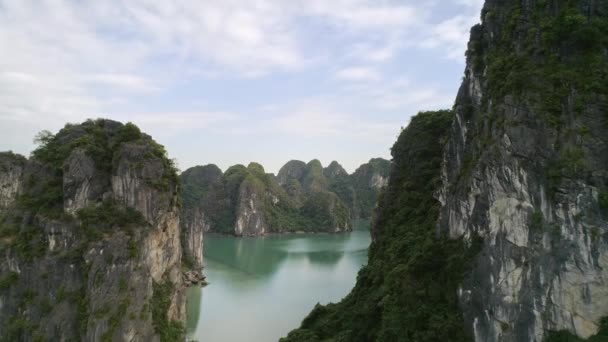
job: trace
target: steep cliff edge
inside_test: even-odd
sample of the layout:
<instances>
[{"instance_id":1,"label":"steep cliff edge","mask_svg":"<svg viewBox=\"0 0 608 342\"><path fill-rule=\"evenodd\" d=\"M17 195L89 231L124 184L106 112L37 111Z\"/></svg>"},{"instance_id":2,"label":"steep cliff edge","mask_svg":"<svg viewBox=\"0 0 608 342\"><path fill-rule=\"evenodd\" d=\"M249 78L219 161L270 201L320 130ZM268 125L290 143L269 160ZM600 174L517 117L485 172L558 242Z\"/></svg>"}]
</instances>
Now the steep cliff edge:
<instances>
[{"instance_id":1,"label":"steep cliff edge","mask_svg":"<svg viewBox=\"0 0 608 342\"><path fill-rule=\"evenodd\" d=\"M181 230L182 246L184 246L184 252L183 263L191 270L187 274L187 282L205 284L203 274L202 276L203 258L203 248L204 232L211 230L211 220L206 210L205 199L210 190L220 182L222 175L221 170L215 165L207 165L193 167L185 171L180 175L181 187L180 195L182 200L182 214L180 218Z\"/></svg>"},{"instance_id":2,"label":"steep cliff edge","mask_svg":"<svg viewBox=\"0 0 608 342\"><path fill-rule=\"evenodd\" d=\"M27 159L22 156L9 152L0 152L0 214L12 207L21 188L22 175L24 170Z\"/></svg>"},{"instance_id":3,"label":"steep cliff edge","mask_svg":"<svg viewBox=\"0 0 608 342\"><path fill-rule=\"evenodd\" d=\"M472 28L464 80L455 103L455 118L444 157L442 176L443 185L437 196L442 203L440 229L453 237L463 237L468 240L474 235L480 235L484 241L482 252L459 292L466 328L476 341L541 341L551 335L548 331L563 330L586 339L598 331L602 317L608 315L608 217L604 201L608 185L608 1L505 1L487 0L483 10L482 24Z\"/></svg>"},{"instance_id":4,"label":"steep cliff edge","mask_svg":"<svg viewBox=\"0 0 608 342\"><path fill-rule=\"evenodd\" d=\"M385 341L584 341L608 341L608 226L608 1L511 1L487 0L482 13L482 23L472 28L464 79L455 103L453 116L445 121L427 113L416 116L392 148L393 164L388 186L381 197L373 226L368 265L361 270L354 290L340 303L317 307L303 320L301 328L291 332L285 341ZM422 121L435 128L434 136L415 136L425 131Z\"/></svg>"},{"instance_id":5,"label":"steep cliff edge","mask_svg":"<svg viewBox=\"0 0 608 342\"><path fill-rule=\"evenodd\" d=\"M25 164L18 196L2 217L0 247L3 257L0 263L0 327L2 338L7 341L26 340L141 341L159 340L172 341L182 338L185 312L185 298L181 266L182 251L179 224L178 181L176 172L163 147L133 125L100 119L77 125L67 125L55 135L44 132L37 137L40 145Z\"/></svg>"}]
</instances>

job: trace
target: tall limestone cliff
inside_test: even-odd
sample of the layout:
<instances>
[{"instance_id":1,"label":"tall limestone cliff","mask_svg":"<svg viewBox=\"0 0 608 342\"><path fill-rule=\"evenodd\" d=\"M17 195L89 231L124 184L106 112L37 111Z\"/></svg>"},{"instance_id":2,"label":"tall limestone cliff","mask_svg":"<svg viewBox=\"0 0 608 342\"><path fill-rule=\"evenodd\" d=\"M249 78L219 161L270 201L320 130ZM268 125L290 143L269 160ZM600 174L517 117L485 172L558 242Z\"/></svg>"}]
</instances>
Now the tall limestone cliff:
<instances>
[{"instance_id":1,"label":"tall limestone cliff","mask_svg":"<svg viewBox=\"0 0 608 342\"><path fill-rule=\"evenodd\" d=\"M585 339L597 333L603 316L608 316L608 213L606 205L608 184L608 1L510 1L487 0L482 13L482 23L472 28L464 80L455 103L455 117L445 151L442 173L443 185L437 194L442 206L440 228L454 238L462 237L469 242L476 234L483 239L483 248L459 291L467 331L478 341L542 341L552 335L549 331L564 330Z\"/></svg>"},{"instance_id":2,"label":"tall limestone cliff","mask_svg":"<svg viewBox=\"0 0 608 342\"><path fill-rule=\"evenodd\" d=\"M285 341L368 341L372 340L409 341L608 341L608 82L608 2L592 0L550 0L544 1L486 0L480 25L472 27L464 79L451 114L423 113L412 119L392 149L393 163L388 185L380 199L373 226L368 265L362 269L352 292L340 303L315 307L299 329L291 332Z\"/></svg>"},{"instance_id":3,"label":"tall limestone cliff","mask_svg":"<svg viewBox=\"0 0 608 342\"><path fill-rule=\"evenodd\" d=\"M206 210L205 201L206 194L221 181L222 174L221 170L214 164L202 166L196 166L185 171L180 175L181 187L180 195L182 200L182 214L180 218L181 230L182 246L184 246L184 254L183 263L187 265L192 271L186 274L189 282L202 283L204 279L202 274L203 260L203 242L204 232L211 230L211 220Z\"/></svg>"},{"instance_id":4,"label":"tall limestone cliff","mask_svg":"<svg viewBox=\"0 0 608 342\"><path fill-rule=\"evenodd\" d=\"M33 152L30 159L14 158L13 164L0 170L0 179L13 178L16 170L23 168L16 197L3 195L5 209L0 222L0 251L3 256L0 262L0 336L7 341L55 340L60 341L174 341L182 338L185 312L185 297L181 268L182 248L180 242L178 195L178 180L176 172L163 147L133 125L100 119L77 125L67 125L55 135L46 132L38 136L40 147Z\"/></svg>"}]
</instances>

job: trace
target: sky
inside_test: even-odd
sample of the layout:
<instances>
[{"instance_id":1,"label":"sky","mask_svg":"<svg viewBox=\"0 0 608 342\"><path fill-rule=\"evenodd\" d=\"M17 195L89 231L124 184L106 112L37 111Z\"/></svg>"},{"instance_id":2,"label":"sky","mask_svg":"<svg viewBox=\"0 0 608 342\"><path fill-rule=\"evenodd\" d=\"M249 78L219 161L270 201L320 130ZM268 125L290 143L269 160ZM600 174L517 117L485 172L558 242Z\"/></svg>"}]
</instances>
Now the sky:
<instances>
[{"instance_id":1,"label":"sky","mask_svg":"<svg viewBox=\"0 0 608 342\"><path fill-rule=\"evenodd\" d=\"M139 0L120 1L108 0L0 0L0 150L10 150L27 156L35 147L32 137L41 130L57 131L66 124L100 117L134 123L165 146L182 171L191 166L214 163L224 170L231 165L256 161L263 164L268 172L277 172L286 161L319 159L325 165L336 159L350 172L373 157L390 158L390 148L401 130L418 111L451 108L464 72L464 55L470 27L478 22L483 0L398 0L181 0L177 1Z\"/></svg>"}]
</instances>

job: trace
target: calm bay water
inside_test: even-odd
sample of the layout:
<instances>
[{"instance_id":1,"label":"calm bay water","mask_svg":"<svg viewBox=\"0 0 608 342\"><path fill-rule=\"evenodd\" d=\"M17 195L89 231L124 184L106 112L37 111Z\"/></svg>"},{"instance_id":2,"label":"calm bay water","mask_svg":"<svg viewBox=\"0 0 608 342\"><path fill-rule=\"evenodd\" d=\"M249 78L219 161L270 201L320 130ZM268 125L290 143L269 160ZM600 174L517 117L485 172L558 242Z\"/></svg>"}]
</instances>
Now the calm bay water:
<instances>
[{"instance_id":1,"label":"calm bay water","mask_svg":"<svg viewBox=\"0 0 608 342\"><path fill-rule=\"evenodd\" d=\"M211 235L205 235L204 259L205 267L204 272L210 284L204 288L190 287L188 294L187 312L188 316L187 325L189 338L203 342L275 341L300 325L301 321L317 303L337 302L347 294L355 284L357 272L367 261L367 254L370 238L367 222L360 222L352 233L329 235L325 234L303 235L281 235L256 238L239 238Z\"/></svg>"}]
</instances>

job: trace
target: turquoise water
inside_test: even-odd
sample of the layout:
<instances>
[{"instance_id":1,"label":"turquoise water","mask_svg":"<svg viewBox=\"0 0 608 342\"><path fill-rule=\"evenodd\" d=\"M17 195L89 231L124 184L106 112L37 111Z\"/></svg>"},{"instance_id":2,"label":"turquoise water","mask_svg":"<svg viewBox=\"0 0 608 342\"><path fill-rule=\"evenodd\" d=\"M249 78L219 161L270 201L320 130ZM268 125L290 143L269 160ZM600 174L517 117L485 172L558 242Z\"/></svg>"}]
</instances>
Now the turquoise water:
<instances>
[{"instance_id":1,"label":"turquoise water","mask_svg":"<svg viewBox=\"0 0 608 342\"><path fill-rule=\"evenodd\" d=\"M189 288L187 308L187 326L189 338L203 342L275 341L300 325L301 321L317 303L338 302L354 287L358 270L367 262L367 251L370 241L369 231L366 224L351 233L331 235L327 234L305 235L283 235L254 238L239 238L211 235L205 235L204 253L205 273L210 284L204 288Z\"/></svg>"}]
</instances>

